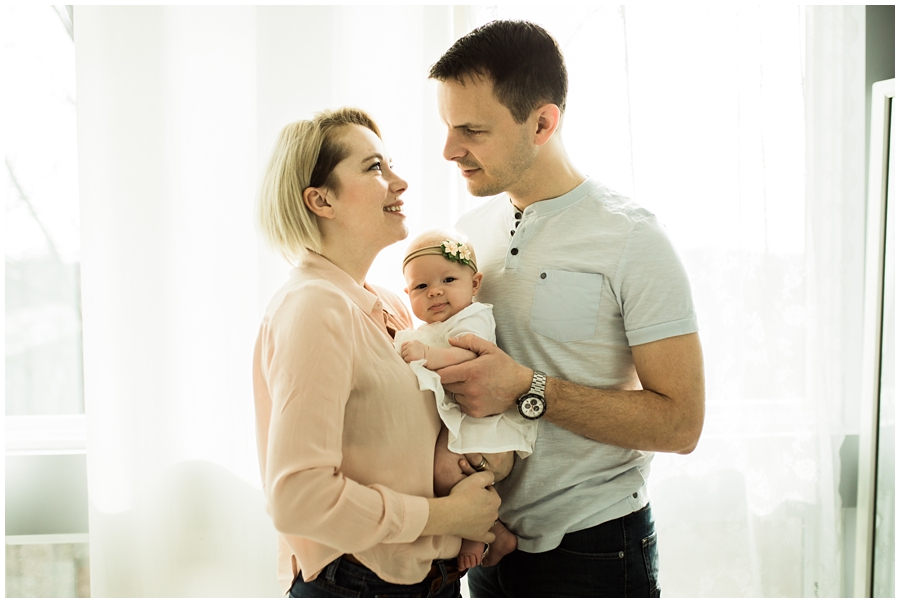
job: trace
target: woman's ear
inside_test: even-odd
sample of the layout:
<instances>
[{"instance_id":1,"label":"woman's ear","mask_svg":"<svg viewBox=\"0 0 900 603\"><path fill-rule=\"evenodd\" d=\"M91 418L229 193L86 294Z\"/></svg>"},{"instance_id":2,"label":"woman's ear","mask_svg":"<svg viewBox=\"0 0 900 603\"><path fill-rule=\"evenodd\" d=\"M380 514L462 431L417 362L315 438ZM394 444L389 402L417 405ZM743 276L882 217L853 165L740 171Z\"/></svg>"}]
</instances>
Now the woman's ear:
<instances>
[{"instance_id":1,"label":"woman's ear","mask_svg":"<svg viewBox=\"0 0 900 603\"><path fill-rule=\"evenodd\" d=\"M323 187L308 187L302 192L303 200L308 209L316 215L323 218L330 219L334 217L334 210L327 199L327 189Z\"/></svg>"},{"instance_id":2,"label":"woman's ear","mask_svg":"<svg viewBox=\"0 0 900 603\"><path fill-rule=\"evenodd\" d=\"M473 289L472 294L474 298L480 288L482 282L483 274L478 271L473 277L472 286L473 284Z\"/></svg>"}]
</instances>

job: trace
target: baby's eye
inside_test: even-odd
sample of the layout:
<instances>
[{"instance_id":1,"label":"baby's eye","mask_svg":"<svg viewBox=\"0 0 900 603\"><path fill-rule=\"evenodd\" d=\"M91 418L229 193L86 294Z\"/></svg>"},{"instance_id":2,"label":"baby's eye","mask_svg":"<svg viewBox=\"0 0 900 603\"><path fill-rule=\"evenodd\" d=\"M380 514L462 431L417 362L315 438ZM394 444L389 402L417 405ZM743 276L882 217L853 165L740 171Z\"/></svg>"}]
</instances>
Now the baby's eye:
<instances>
[{"instance_id":1,"label":"baby's eye","mask_svg":"<svg viewBox=\"0 0 900 603\"><path fill-rule=\"evenodd\" d=\"M423 289L424 289L428 286L424 283L422 283L415 286L414 289L420 290Z\"/></svg>"},{"instance_id":2,"label":"baby's eye","mask_svg":"<svg viewBox=\"0 0 900 603\"><path fill-rule=\"evenodd\" d=\"M458 279L457 278L452 276L450 277L446 277L443 282L447 283L451 283Z\"/></svg>"}]
</instances>

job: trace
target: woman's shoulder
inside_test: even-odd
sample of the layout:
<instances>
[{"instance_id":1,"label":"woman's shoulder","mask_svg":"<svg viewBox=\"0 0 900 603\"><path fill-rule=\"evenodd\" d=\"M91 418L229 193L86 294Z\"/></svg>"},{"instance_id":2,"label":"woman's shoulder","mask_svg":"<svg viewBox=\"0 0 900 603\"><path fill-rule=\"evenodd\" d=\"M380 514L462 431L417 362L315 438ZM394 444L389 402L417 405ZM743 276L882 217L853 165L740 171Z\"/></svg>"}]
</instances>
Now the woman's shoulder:
<instances>
[{"instance_id":1,"label":"woman's shoulder","mask_svg":"<svg viewBox=\"0 0 900 603\"><path fill-rule=\"evenodd\" d=\"M267 308L266 313L270 321L274 318L285 316L291 317L309 310L314 310L318 313L326 309L339 312L351 310L352 300L336 285L327 279L292 273L291 278L276 292Z\"/></svg>"}]
</instances>

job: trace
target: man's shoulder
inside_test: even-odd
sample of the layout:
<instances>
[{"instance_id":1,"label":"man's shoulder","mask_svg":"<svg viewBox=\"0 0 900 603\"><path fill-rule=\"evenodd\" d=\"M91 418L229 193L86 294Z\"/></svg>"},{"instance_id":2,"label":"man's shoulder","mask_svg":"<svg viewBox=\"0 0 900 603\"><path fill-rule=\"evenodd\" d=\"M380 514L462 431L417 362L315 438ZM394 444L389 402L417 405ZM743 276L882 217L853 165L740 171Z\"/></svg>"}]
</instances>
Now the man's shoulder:
<instances>
[{"instance_id":1,"label":"man's shoulder","mask_svg":"<svg viewBox=\"0 0 900 603\"><path fill-rule=\"evenodd\" d=\"M582 198L572 206L576 211L592 213L599 217L624 224L634 224L655 217L653 213L630 197L609 188L598 181L590 180L593 185L586 190Z\"/></svg>"}]
</instances>

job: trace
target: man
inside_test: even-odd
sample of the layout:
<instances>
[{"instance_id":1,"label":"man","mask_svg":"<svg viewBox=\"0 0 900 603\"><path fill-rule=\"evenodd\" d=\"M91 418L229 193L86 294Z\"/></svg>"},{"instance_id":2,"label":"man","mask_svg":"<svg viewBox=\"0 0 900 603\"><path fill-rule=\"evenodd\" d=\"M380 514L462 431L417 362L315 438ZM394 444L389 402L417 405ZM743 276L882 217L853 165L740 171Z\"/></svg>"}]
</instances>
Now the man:
<instances>
[{"instance_id":1,"label":"man","mask_svg":"<svg viewBox=\"0 0 900 603\"><path fill-rule=\"evenodd\" d=\"M653 450L689 454L696 446L702 429L705 400L702 354L687 276L665 233L652 214L582 174L567 157L560 133L567 91L566 67L557 44L543 28L527 22L495 21L458 40L431 69L430 76L439 82L439 110L448 130L444 157L457 163L473 196L497 196L462 217L458 225L478 250L484 278L478 301L494 304L498 346L469 335L453 342L480 354L475 360L441 370L441 380L467 414L484 417L514 408L541 425L533 455L516 461L510 476L495 485L503 500L499 517L519 539L518 548L493 567L478 567L468 575L473 596L659 596L656 538L646 487Z\"/></svg>"}]
</instances>

